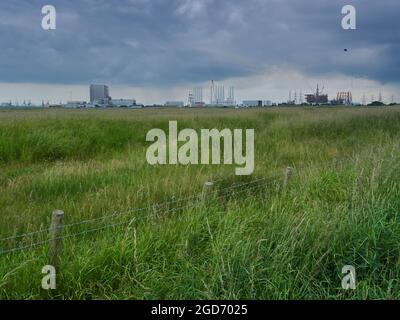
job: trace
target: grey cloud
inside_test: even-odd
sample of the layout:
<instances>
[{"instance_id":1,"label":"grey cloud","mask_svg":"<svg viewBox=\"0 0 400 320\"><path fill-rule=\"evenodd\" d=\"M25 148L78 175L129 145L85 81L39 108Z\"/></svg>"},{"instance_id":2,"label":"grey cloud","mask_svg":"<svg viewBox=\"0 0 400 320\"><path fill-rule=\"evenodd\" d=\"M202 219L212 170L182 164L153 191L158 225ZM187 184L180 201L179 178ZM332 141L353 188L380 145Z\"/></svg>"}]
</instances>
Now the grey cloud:
<instances>
[{"instance_id":1,"label":"grey cloud","mask_svg":"<svg viewBox=\"0 0 400 320\"><path fill-rule=\"evenodd\" d=\"M336 73L367 78L385 83L390 82L399 82L400 60L400 35L396 20L400 7L398 0L352 0L358 11L358 29L354 31L345 31L340 28L341 7L348 3L342 0L191 0L86 0L80 1L52 0L58 11L58 29L54 32L44 32L40 26L40 9L44 1L16 0L0 2L0 82L27 82L40 83L83 84L95 81L113 84L125 84L141 86L172 86L186 83L254 75L274 65L292 66L310 74L327 74ZM350 49L346 54L344 48Z\"/></svg>"}]
</instances>

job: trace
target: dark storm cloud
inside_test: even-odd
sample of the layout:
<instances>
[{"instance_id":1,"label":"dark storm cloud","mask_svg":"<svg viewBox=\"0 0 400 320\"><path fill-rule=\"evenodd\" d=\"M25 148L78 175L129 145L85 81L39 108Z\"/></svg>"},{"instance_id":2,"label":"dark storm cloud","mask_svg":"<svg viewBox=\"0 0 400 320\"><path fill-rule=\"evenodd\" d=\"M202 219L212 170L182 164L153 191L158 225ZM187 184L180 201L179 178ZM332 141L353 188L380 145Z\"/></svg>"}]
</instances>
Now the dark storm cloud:
<instances>
[{"instance_id":1,"label":"dark storm cloud","mask_svg":"<svg viewBox=\"0 0 400 320\"><path fill-rule=\"evenodd\" d=\"M399 0L349 0L180 0L84 0L78 1L56 0L50 1L15 0L0 2L0 82L69 83L82 84L92 82L103 82L119 84L170 86L190 82L196 82L257 74L270 66L283 65L299 69L309 74L343 74L363 77L384 82L399 82L400 61L399 28L396 20L400 7ZM57 31L46 32L41 29L41 6L51 3L58 9ZM346 4L354 4L357 9L358 27L357 31L344 31L341 27L341 7Z\"/></svg>"}]
</instances>

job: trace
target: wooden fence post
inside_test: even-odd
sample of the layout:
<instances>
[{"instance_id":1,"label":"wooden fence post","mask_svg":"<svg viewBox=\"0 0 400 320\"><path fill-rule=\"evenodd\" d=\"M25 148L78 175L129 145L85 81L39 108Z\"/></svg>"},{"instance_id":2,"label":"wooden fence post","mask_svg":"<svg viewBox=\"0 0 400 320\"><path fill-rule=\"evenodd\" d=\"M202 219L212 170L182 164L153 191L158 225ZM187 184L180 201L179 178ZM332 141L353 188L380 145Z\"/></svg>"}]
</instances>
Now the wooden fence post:
<instances>
[{"instance_id":1,"label":"wooden fence post","mask_svg":"<svg viewBox=\"0 0 400 320\"><path fill-rule=\"evenodd\" d=\"M212 195L214 187L214 183L212 182L206 182L203 187L202 197L202 201L204 205L205 204L208 203Z\"/></svg>"},{"instance_id":2,"label":"wooden fence post","mask_svg":"<svg viewBox=\"0 0 400 320\"><path fill-rule=\"evenodd\" d=\"M57 269L59 265L61 248L62 242L62 235L64 224L64 212L59 210L52 212L52 219L50 231L50 255L49 253L50 259L50 265L54 266Z\"/></svg>"},{"instance_id":3,"label":"wooden fence post","mask_svg":"<svg viewBox=\"0 0 400 320\"><path fill-rule=\"evenodd\" d=\"M285 169L284 178L284 188L288 188L287 187L293 174L293 169L292 167L288 167Z\"/></svg>"}]
</instances>

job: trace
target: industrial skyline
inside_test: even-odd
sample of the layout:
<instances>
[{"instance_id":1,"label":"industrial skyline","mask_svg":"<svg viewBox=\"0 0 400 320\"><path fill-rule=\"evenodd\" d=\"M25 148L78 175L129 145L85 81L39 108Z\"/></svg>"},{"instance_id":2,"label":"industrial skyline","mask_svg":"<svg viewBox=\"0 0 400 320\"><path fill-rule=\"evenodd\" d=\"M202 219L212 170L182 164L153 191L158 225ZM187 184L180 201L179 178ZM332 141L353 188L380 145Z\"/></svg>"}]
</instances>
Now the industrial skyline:
<instances>
[{"instance_id":1,"label":"industrial skyline","mask_svg":"<svg viewBox=\"0 0 400 320\"><path fill-rule=\"evenodd\" d=\"M379 89L377 97L373 92L370 96L370 100L368 100L365 92L359 100L353 98L353 91L337 91L335 96L331 97L325 91L325 87L321 87L317 84L315 91L306 92L289 90L289 95L287 100L262 99L254 95L251 99L236 100L235 92L235 87L231 86L227 89L228 93L225 97L225 85L217 84L212 79L208 95L204 93L204 87L195 87L189 90L187 102L177 99L167 100L161 103L139 103L133 96L131 91L128 98L113 98L110 93L110 86L103 84L91 84L88 88L88 95L89 99L72 99L73 95L72 90L70 93L70 99L65 101L58 99L53 101L42 99L40 103L35 103L30 99L26 99L19 101L18 99L5 101L0 100L0 107L11 107L15 106L24 107L39 107L60 106L70 108L95 107L140 107L153 105L174 107L233 107L237 106L254 107L260 107L280 105L301 105L305 104L314 105L367 105L374 102L389 104L399 103L394 93L385 97Z\"/></svg>"}]
</instances>

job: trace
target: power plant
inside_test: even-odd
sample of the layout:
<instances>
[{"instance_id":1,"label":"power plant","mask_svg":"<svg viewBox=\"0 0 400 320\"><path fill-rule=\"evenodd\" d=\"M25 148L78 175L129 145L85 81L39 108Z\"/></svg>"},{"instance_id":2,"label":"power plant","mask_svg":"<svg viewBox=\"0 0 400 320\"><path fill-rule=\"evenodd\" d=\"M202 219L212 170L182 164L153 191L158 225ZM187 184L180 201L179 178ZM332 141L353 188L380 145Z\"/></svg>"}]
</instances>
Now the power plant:
<instances>
[{"instance_id":1,"label":"power plant","mask_svg":"<svg viewBox=\"0 0 400 320\"><path fill-rule=\"evenodd\" d=\"M236 106L235 93L235 89L233 86L229 87L228 93L228 97L225 99L225 87L221 85L217 85L213 79L211 82L209 100L209 104L206 104L203 95L203 88L199 87L193 88L189 93L188 103L189 107L200 107L204 106L213 107Z\"/></svg>"},{"instance_id":2,"label":"power plant","mask_svg":"<svg viewBox=\"0 0 400 320\"><path fill-rule=\"evenodd\" d=\"M328 96L327 94L323 94L324 88L323 86L322 90L319 89L319 85L317 85L317 88L315 93L310 94L306 94L306 100L308 104L314 105L327 104L329 103Z\"/></svg>"},{"instance_id":3,"label":"power plant","mask_svg":"<svg viewBox=\"0 0 400 320\"><path fill-rule=\"evenodd\" d=\"M203 88L199 87L196 87L192 89L192 90L189 94L188 105L192 107L201 107L205 105L205 103L203 97Z\"/></svg>"},{"instance_id":4,"label":"power plant","mask_svg":"<svg viewBox=\"0 0 400 320\"><path fill-rule=\"evenodd\" d=\"M90 101L92 104L98 102L100 102L104 104L109 102L110 99L111 101L111 98L109 94L109 87L105 85L96 85L92 84L91 86L90 84Z\"/></svg>"},{"instance_id":5,"label":"power plant","mask_svg":"<svg viewBox=\"0 0 400 320\"><path fill-rule=\"evenodd\" d=\"M336 104L341 105L351 105L353 104L353 100L352 93L348 91L349 92L339 92L337 93Z\"/></svg>"}]
</instances>

